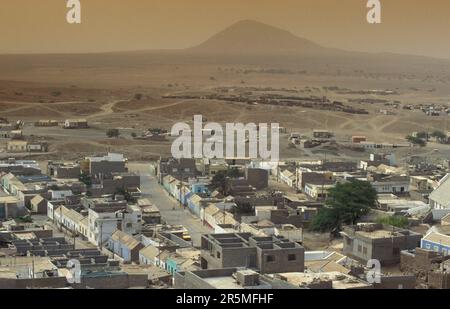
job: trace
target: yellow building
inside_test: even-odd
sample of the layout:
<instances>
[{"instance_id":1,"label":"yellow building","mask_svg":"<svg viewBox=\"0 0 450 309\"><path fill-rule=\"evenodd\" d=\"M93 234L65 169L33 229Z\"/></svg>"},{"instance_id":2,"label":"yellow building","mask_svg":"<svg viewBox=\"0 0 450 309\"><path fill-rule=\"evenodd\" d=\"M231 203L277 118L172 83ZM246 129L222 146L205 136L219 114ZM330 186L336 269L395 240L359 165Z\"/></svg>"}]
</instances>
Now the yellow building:
<instances>
[{"instance_id":1,"label":"yellow building","mask_svg":"<svg viewBox=\"0 0 450 309\"><path fill-rule=\"evenodd\" d=\"M27 152L27 141L19 140L12 140L7 142L7 151L10 152L14 153Z\"/></svg>"}]
</instances>

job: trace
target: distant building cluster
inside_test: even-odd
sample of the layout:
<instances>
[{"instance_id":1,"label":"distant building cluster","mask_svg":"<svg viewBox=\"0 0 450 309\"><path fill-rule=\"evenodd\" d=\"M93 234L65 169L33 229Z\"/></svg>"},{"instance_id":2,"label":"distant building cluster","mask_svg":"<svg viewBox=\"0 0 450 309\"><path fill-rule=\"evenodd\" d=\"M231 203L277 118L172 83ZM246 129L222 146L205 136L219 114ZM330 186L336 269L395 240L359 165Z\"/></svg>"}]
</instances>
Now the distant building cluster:
<instances>
[{"instance_id":1,"label":"distant building cluster","mask_svg":"<svg viewBox=\"0 0 450 309\"><path fill-rule=\"evenodd\" d=\"M374 154L362 161L289 161L274 163L244 158L204 159L184 159L162 158L155 162L145 164L147 172L134 173L123 154L110 153L81 158L76 161L40 161L9 159L0 163L0 287L27 288L137 288L280 289L340 289L429 288L447 288L450 276L447 262L450 251L450 180L447 161L437 165L411 165L407 168L398 166L394 154ZM338 236L313 234L309 229L320 211L325 207L332 189L351 180L358 180L369 183L378 194L377 201L371 212L354 225L344 226ZM372 283L367 276L371 270L366 264L375 259L382 265L381 280ZM380 217L404 218L408 224L400 228L376 220ZM332 139L330 132L316 131L315 139ZM69 263L74 259L80 263L76 273ZM313 245L324 235L323 245ZM175 220L168 212L178 214ZM390 272L383 272L383 267L389 267Z\"/></svg>"}]
</instances>

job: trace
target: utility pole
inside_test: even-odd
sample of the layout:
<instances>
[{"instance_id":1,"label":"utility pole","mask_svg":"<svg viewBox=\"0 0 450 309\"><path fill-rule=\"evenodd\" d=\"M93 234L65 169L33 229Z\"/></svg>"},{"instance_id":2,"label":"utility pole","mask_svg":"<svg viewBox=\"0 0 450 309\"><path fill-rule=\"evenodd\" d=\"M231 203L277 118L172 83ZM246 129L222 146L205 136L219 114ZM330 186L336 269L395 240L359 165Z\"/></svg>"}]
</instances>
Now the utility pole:
<instances>
[{"instance_id":1,"label":"utility pole","mask_svg":"<svg viewBox=\"0 0 450 309\"><path fill-rule=\"evenodd\" d=\"M32 259L32 266L31 273L32 271L31 278L32 282L31 289L34 289L34 283L35 275L35 271L34 256Z\"/></svg>"},{"instance_id":2,"label":"utility pole","mask_svg":"<svg viewBox=\"0 0 450 309\"><path fill-rule=\"evenodd\" d=\"M100 231L99 235L100 233L99 237L100 239L99 238L100 246L100 251L102 251L102 238L103 232L102 228L103 222L101 222L100 225Z\"/></svg>"},{"instance_id":3,"label":"utility pole","mask_svg":"<svg viewBox=\"0 0 450 309\"><path fill-rule=\"evenodd\" d=\"M64 206L60 206L60 231L62 231L62 207Z\"/></svg>"},{"instance_id":4,"label":"utility pole","mask_svg":"<svg viewBox=\"0 0 450 309\"><path fill-rule=\"evenodd\" d=\"M181 173L179 174L181 175L179 191L179 196L180 208L184 207L183 206L182 199L183 181L183 170L181 167L181 171L180 169Z\"/></svg>"},{"instance_id":5,"label":"utility pole","mask_svg":"<svg viewBox=\"0 0 450 309\"><path fill-rule=\"evenodd\" d=\"M223 224L225 224L226 214L226 204L223 211Z\"/></svg>"}]
</instances>

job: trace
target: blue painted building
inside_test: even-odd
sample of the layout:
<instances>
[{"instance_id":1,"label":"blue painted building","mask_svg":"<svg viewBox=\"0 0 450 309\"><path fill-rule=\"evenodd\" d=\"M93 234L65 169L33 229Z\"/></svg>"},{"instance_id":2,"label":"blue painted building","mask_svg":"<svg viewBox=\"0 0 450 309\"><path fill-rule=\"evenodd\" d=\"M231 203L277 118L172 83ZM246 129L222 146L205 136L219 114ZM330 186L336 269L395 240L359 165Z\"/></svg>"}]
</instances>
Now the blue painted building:
<instances>
[{"instance_id":1,"label":"blue painted building","mask_svg":"<svg viewBox=\"0 0 450 309\"><path fill-rule=\"evenodd\" d=\"M166 260L166 270L169 274L173 275L178 272L178 266L176 260L170 257Z\"/></svg>"},{"instance_id":2,"label":"blue painted building","mask_svg":"<svg viewBox=\"0 0 450 309\"><path fill-rule=\"evenodd\" d=\"M204 183L195 183L191 185L191 191L196 194L204 194L208 193L208 189L206 184Z\"/></svg>"},{"instance_id":3,"label":"blue painted building","mask_svg":"<svg viewBox=\"0 0 450 309\"><path fill-rule=\"evenodd\" d=\"M427 235L421 240L421 248L424 249L433 251L438 252L444 255L445 256L450 255L450 236L449 236L435 232L432 232Z\"/></svg>"},{"instance_id":4,"label":"blue painted building","mask_svg":"<svg viewBox=\"0 0 450 309\"><path fill-rule=\"evenodd\" d=\"M201 203L202 199L199 195L195 194L192 194L187 201L187 206L191 212L197 216L198 217L200 217L201 207Z\"/></svg>"},{"instance_id":5,"label":"blue painted building","mask_svg":"<svg viewBox=\"0 0 450 309\"><path fill-rule=\"evenodd\" d=\"M179 272L195 270L198 269L195 265L195 261L192 259L185 258L175 255L167 258L165 266L165 270L170 274L173 275Z\"/></svg>"}]
</instances>

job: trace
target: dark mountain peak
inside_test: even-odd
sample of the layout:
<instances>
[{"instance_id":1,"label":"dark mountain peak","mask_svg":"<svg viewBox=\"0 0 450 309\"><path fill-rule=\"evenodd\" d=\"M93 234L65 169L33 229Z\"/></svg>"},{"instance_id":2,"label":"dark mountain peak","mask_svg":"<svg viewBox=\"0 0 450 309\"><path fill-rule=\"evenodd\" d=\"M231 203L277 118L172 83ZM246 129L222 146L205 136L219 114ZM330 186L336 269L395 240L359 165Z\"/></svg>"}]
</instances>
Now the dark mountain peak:
<instances>
[{"instance_id":1,"label":"dark mountain peak","mask_svg":"<svg viewBox=\"0 0 450 309\"><path fill-rule=\"evenodd\" d=\"M205 42L191 49L191 50L201 52L224 53L258 53L262 54L283 53L312 53L324 51L326 49L313 42L296 36L288 31L269 25L257 21L249 20L243 20L234 24L210 38Z\"/></svg>"}]
</instances>

